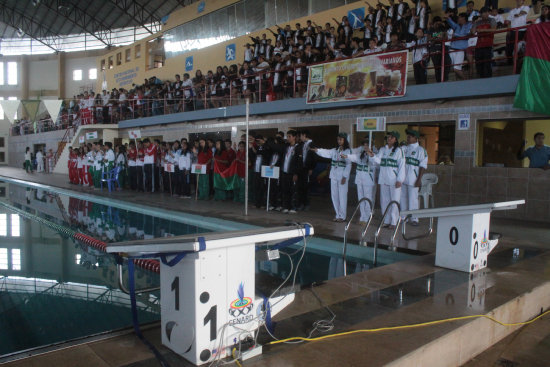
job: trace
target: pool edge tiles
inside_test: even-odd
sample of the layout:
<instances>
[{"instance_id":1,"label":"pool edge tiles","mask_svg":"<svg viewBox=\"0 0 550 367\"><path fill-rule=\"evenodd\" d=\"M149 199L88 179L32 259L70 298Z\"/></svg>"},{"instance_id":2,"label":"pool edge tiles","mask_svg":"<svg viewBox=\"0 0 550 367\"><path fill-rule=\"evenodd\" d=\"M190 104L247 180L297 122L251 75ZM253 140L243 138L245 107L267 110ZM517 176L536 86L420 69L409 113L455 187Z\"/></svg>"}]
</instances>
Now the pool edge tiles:
<instances>
[{"instance_id":1,"label":"pool edge tiles","mask_svg":"<svg viewBox=\"0 0 550 367\"><path fill-rule=\"evenodd\" d=\"M138 212L154 217L191 225L201 228L216 231L230 231L263 228L260 226L213 217L205 216L167 209L157 206L151 207L126 201L122 199L116 199L90 193L85 193L61 187L23 180L7 176L0 175L0 179L11 184L38 189L93 202L103 205L116 207L123 210ZM342 256L342 250L343 242L339 240L315 236L307 241L307 246L312 250L330 256ZM358 259L363 260L368 260L372 258L372 248L349 243L348 246L347 255L350 260ZM391 263L406 260L414 257L414 255L379 249L379 258L382 263Z\"/></svg>"},{"instance_id":2,"label":"pool edge tiles","mask_svg":"<svg viewBox=\"0 0 550 367\"><path fill-rule=\"evenodd\" d=\"M19 185L47 191L80 199L89 201L108 206L113 206L125 210L136 212L138 211L144 214L159 218L192 225L207 229L212 229L221 231L225 230L227 231L259 228L258 226L237 222L230 221L214 217L210 217L170 210L159 207L149 207L144 205L132 203L123 200L103 197L98 195L90 194L54 186L14 178L7 176L0 175L0 180Z\"/></svg>"}]
</instances>

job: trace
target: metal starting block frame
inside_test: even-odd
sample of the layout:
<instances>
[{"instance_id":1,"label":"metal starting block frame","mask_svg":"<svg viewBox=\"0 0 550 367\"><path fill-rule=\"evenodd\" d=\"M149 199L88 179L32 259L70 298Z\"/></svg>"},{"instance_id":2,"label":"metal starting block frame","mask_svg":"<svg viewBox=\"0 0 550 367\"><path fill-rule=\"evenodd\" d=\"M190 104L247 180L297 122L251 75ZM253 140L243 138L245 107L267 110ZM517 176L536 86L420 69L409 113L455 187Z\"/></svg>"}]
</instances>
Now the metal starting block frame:
<instances>
[{"instance_id":1,"label":"metal starting block frame","mask_svg":"<svg viewBox=\"0 0 550 367\"><path fill-rule=\"evenodd\" d=\"M488 254L498 245L498 238L490 239L490 215L493 210L505 210L516 209L518 205L525 204L525 200L513 201L485 204L450 207L434 208L406 211L401 211L401 216L407 218L413 217L422 218L430 218L430 226L428 236L432 229L433 218L438 217L437 230L435 265L441 267L467 272L473 272L486 267ZM403 235L405 239L405 223L403 223Z\"/></svg>"},{"instance_id":2,"label":"metal starting block frame","mask_svg":"<svg viewBox=\"0 0 550 367\"><path fill-rule=\"evenodd\" d=\"M200 365L230 355L233 348L239 349L239 342L253 334L265 320L279 312L294 300L294 294L272 298L269 305L266 298L255 296L255 258L256 246L279 248L294 244L306 237L313 235L313 227L309 224L198 235L182 236L109 244L105 250L109 253L118 253L130 258L135 257L161 257L160 278L161 300L161 331L163 344L195 365Z\"/></svg>"}]
</instances>

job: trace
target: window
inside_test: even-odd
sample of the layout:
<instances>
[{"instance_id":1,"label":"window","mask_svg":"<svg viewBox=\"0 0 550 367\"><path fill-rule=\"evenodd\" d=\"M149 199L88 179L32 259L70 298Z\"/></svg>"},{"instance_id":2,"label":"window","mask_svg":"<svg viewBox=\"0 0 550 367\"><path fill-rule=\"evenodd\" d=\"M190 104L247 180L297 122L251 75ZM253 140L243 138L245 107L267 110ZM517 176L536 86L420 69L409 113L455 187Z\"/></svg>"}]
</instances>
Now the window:
<instances>
[{"instance_id":1,"label":"window","mask_svg":"<svg viewBox=\"0 0 550 367\"><path fill-rule=\"evenodd\" d=\"M8 100L17 100L17 97L8 97ZM14 117L14 119L17 119L18 118L18 114L17 111Z\"/></svg>"},{"instance_id":2,"label":"window","mask_svg":"<svg viewBox=\"0 0 550 367\"><path fill-rule=\"evenodd\" d=\"M7 248L0 248L0 270L7 270L8 268L8 253Z\"/></svg>"},{"instance_id":3,"label":"window","mask_svg":"<svg viewBox=\"0 0 550 367\"><path fill-rule=\"evenodd\" d=\"M78 81L82 80L82 70L80 69L77 69L73 70L73 79L74 81Z\"/></svg>"},{"instance_id":4,"label":"window","mask_svg":"<svg viewBox=\"0 0 550 367\"><path fill-rule=\"evenodd\" d=\"M135 53L134 57L135 59L139 59L141 56L141 45L136 45L135 49Z\"/></svg>"},{"instance_id":5,"label":"window","mask_svg":"<svg viewBox=\"0 0 550 367\"><path fill-rule=\"evenodd\" d=\"M0 103L0 120L1 120L5 119L4 112L2 107ZM4 97L0 97L0 100L4 100Z\"/></svg>"},{"instance_id":6,"label":"window","mask_svg":"<svg viewBox=\"0 0 550 367\"><path fill-rule=\"evenodd\" d=\"M0 213L0 236L7 236L7 214L3 213Z\"/></svg>"},{"instance_id":7,"label":"window","mask_svg":"<svg viewBox=\"0 0 550 367\"><path fill-rule=\"evenodd\" d=\"M0 137L0 148L6 147L5 146L5 142L4 137Z\"/></svg>"},{"instance_id":8,"label":"window","mask_svg":"<svg viewBox=\"0 0 550 367\"><path fill-rule=\"evenodd\" d=\"M96 80L97 78L97 69L95 68L91 68L90 70L89 68L88 78L91 80Z\"/></svg>"},{"instance_id":9,"label":"window","mask_svg":"<svg viewBox=\"0 0 550 367\"><path fill-rule=\"evenodd\" d=\"M542 119L540 120L505 120L479 121L477 125L476 162L478 167L529 167L530 161L528 158L521 160L517 159L517 153L525 141L525 149L534 145L534 137L535 133L542 132L546 137L550 136L550 119Z\"/></svg>"},{"instance_id":10,"label":"window","mask_svg":"<svg viewBox=\"0 0 550 367\"><path fill-rule=\"evenodd\" d=\"M4 63L2 62L0 62L0 85L4 85Z\"/></svg>"},{"instance_id":11,"label":"window","mask_svg":"<svg viewBox=\"0 0 550 367\"><path fill-rule=\"evenodd\" d=\"M125 62L130 62L131 60L131 49L129 48L125 50Z\"/></svg>"},{"instance_id":12,"label":"window","mask_svg":"<svg viewBox=\"0 0 550 367\"><path fill-rule=\"evenodd\" d=\"M18 214L11 214L11 236L14 237L20 237L20 218Z\"/></svg>"},{"instance_id":13,"label":"window","mask_svg":"<svg viewBox=\"0 0 550 367\"><path fill-rule=\"evenodd\" d=\"M0 152L0 163L5 163L5 152ZM0 197L3 197L1 194ZM1 187L0 190L2 189Z\"/></svg>"},{"instance_id":14,"label":"window","mask_svg":"<svg viewBox=\"0 0 550 367\"><path fill-rule=\"evenodd\" d=\"M19 249L12 249L11 252L12 261L10 262L12 263L11 266L12 270L21 270L21 250Z\"/></svg>"},{"instance_id":15,"label":"window","mask_svg":"<svg viewBox=\"0 0 550 367\"><path fill-rule=\"evenodd\" d=\"M80 264L81 258L81 254L75 254L75 262L78 266Z\"/></svg>"},{"instance_id":16,"label":"window","mask_svg":"<svg viewBox=\"0 0 550 367\"><path fill-rule=\"evenodd\" d=\"M17 62L8 62L7 65L7 73L8 85L17 85L18 83L18 71Z\"/></svg>"},{"instance_id":17,"label":"window","mask_svg":"<svg viewBox=\"0 0 550 367\"><path fill-rule=\"evenodd\" d=\"M101 62L101 70L104 71L105 71L106 67L106 63L105 59L102 59Z\"/></svg>"},{"instance_id":18,"label":"window","mask_svg":"<svg viewBox=\"0 0 550 367\"><path fill-rule=\"evenodd\" d=\"M117 66L122 64L122 53L120 52L116 54L116 62Z\"/></svg>"},{"instance_id":19,"label":"window","mask_svg":"<svg viewBox=\"0 0 550 367\"><path fill-rule=\"evenodd\" d=\"M108 59L108 65L109 69L112 69L114 67L113 60L113 56L110 56Z\"/></svg>"}]
</instances>

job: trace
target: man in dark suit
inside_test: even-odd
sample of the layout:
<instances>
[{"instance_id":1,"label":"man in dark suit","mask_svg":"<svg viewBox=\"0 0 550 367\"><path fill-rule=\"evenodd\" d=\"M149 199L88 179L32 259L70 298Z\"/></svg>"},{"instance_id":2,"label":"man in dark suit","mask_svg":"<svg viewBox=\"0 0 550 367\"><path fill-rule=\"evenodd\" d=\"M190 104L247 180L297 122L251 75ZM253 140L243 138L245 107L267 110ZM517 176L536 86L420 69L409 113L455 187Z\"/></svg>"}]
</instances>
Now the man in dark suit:
<instances>
[{"instance_id":1,"label":"man in dark suit","mask_svg":"<svg viewBox=\"0 0 550 367\"><path fill-rule=\"evenodd\" d=\"M283 145L269 143L269 147L274 150L282 153L281 178L282 176L282 201L283 213L295 214L297 210L297 206L300 201L298 189L300 187L299 178L303 170L303 154L301 144L298 143L298 134L296 130L289 130L287 133L287 143Z\"/></svg>"}]
</instances>

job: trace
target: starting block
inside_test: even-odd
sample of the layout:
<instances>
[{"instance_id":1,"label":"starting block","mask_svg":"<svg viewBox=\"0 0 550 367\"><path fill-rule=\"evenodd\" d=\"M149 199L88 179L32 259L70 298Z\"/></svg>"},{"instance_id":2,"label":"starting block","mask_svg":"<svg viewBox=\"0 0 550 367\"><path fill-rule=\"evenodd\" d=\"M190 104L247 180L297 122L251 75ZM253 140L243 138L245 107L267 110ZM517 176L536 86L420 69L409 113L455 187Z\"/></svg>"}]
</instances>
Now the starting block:
<instances>
[{"instance_id":1,"label":"starting block","mask_svg":"<svg viewBox=\"0 0 550 367\"><path fill-rule=\"evenodd\" d=\"M485 268L487 264L487 255L498 245L498 238L491 238L489 229L490 225L490 215L493 210L505 210L516 209L518 205L524 204L525 200L485 204L462 206L424 209L407 211L401 211L401 217L438 218L436 245L436 256L435 265L441 267L467 272L473 272Z\"/></svg>"},{"instance_id":2,"label":"starting block","mask_svg":"<svg viewBox=\"0 0 550 367\"><path fill-rule=\"evenodd\" d=\"M256 246L279 248L293 244L314 233L312 226L306 224L281 227L174 237L111 244L107 246L106 252L125 254L129 257L160 257L161 319L162 344L197 366L231 355L232 348L239 350L239 343L250 336L263 324L265 318L275 315L294 300L294 294L272 298L270 303L267 299L255 296L255 260ZM251 350L250 356L257 354L257 350Z\"/></svg>"}]
</instances>

